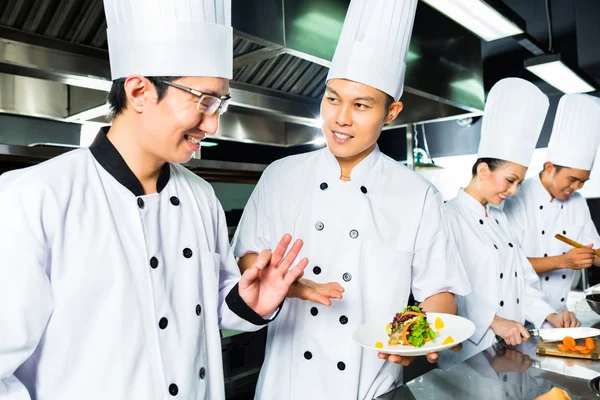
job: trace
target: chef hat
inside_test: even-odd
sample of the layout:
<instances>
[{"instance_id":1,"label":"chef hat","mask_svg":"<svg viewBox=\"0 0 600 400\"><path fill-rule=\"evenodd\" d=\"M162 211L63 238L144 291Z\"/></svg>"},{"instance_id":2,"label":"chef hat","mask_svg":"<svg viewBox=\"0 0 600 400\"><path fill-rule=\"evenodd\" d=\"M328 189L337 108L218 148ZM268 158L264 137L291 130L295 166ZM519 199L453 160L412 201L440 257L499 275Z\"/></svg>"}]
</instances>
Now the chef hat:
<instances>
[{"instance_id":1,"label":"chef hat","mask_svg":"<svg viewBox=\"0 0 600 400\"><path fill-rule=\"evenodd\" d=\"M112 80L136 74L144 76L195 76L232 78L233 40L233 33L231 25L231 0L103 0L108 28L107 34Z\"/></svg>"},{"instance_id":2,"label":"chef hat","mask_svg":"<svg viewBox=\"0 0 600 400\"><path fill-rule=\"evenodd\" d=\"M485 106L481 131L481 136L478 154L478 158L493 158L513 162L528 167L545 119L549 106L549 101L547 96L533 84L525 80L516 78L505 78L496 83L489 92Z\"/></svg>"},{"instance_id":3,"label":"chef hat","mask_svg":"<svg viewBox=\"0 0 600 400\"><path fill-rule=\"evenodd\" d=\"M352 0L350 4L330 69L327 80L339 78L355 81L378 89L398 100L402 96L406 66L405 61L409 46L417 4L417 0Z\"/></svg>"},{"instance_id":4,"label":"chef hat","mask_svg":"<svg viewBox=\"0 0 600 400\"><path fill-rule=\"evenodd\" d=\"M548 149L548 160L557 165L591 171L600 141L600 99L585 94L567 94L562 96L559 102Z\"/></svg>"}]
</instances>

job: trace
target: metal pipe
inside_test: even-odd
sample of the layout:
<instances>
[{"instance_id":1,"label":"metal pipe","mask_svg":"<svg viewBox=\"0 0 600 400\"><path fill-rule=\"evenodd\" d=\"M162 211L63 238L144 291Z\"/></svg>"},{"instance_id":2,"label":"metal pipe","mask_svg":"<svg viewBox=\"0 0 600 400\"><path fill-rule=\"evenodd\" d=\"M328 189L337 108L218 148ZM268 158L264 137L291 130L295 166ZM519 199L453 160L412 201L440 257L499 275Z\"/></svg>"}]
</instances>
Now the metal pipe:
<instances>
[{"instance_id":1,"label":"metal pipe","mask_svg":"<svg viewBox=\"0 0 600 400\"><path fill-rule=\"evenodd\" d=\"M414 132L414 124L407 124L406 129L407 151L407 160L408 168L415 171L414 152L415 137Z\"/></svg>"}]
</instances>

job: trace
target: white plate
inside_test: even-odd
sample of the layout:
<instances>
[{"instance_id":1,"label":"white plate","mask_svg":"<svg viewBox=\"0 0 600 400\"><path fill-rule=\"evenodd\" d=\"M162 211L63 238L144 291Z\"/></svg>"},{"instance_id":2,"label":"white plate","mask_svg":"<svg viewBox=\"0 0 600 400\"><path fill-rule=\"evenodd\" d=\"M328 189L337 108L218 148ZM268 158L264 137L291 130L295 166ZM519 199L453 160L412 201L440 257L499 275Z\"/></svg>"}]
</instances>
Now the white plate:
<instances>
[{"instance_id":1,"label":"white plate","mask_svg":"<svg viewBox=\"0 0 600 400\"><path fill-rule=\"evenodd\" d=\"M427 316L430 325L438 334L434 340L419 348L404 345L392 346L388 346L388 337L385 327L391 321L393 316L388 320L377 320L368 322L354 331L353 340L362 346L372 350L389 354L394 354L406 356L418 356L427 354L431 352L439 352L450 348L469 339L475 333L475 326L470 320L455 315L429 312ZM439 330L434 329L436 317L440 317L444 324L443 328ZM443 341L449 336L453 336L454 342L450 344L442 345ZM375 347L376 342L382 342L383 348L379 349Z\"/></svg>"}]
</instances>

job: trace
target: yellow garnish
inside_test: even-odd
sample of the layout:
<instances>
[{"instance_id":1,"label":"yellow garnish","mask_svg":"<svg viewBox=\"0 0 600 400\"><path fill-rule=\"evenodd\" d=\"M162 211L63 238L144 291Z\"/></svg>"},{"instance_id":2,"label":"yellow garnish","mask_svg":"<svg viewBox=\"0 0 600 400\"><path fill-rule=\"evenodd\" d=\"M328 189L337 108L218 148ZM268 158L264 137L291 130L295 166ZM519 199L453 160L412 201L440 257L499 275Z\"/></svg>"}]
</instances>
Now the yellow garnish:
<instances>
[{"instance_id":1,"label":"yellow garnish","mask_svg":"<svg viewBox=\"0 0 600 400\"><path fill-rule=\"evenodd\" d=\"M388 330L390 330L391 329L391 325L389 324L387 324L385 329Z\"/></svg>"},{"instance_id":2,"label":"yellow garnish","mask_svg":"<svg viewBox=\"0 0 600 400\"><path fill-rule=\"evenodd\" d=\"M380 342L376 342L375 347L381 349L379 348L383 348L383 344Z\"/></svg>"},{"instance_id":3,"label":"yellow garnish","mask_svg":"<svg viewBox=\"0 0 600 400\"><path fill-rule=\"evenodd\" d=\"M450 336L449 336L443 341L442 345L444 345L454 343L454 339Z\"/></svg>"},{"instance_id":4,"label":"yellow garnish","mask_svg":"<svg viewBox=\"0 0 600 400\"><path fill-rule=\"evenodd\" d=\"M440 329L444 328L444 324L441 318L437 317L435 321L435 328L436 330L440 330Z\"/></svg>"}]
</instances>

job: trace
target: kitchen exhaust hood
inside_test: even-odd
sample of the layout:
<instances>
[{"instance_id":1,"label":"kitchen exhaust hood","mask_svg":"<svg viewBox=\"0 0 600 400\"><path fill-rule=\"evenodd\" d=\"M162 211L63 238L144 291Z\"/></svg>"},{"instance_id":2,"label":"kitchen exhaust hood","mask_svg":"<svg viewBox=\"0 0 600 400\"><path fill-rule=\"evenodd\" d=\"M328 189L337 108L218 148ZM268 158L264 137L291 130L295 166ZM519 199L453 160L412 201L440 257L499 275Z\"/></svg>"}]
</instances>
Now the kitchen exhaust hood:
<instances>
[{"instance_id":1,"label":"kitchen exhaust hood","mask_svg":"<svg viewBox=\"0 0 600 400\"><path fill-rule=\"evenodd\" d=\"M330 61L333 56L348 5L349 0L232 0L232 22L234 29L234 78L231 82L232 107L222 118L218 139L288 147L315 142L319 137L319 106ZM110 73L106 43L106 26L101 2L96 0L80 0L77 8L72 0L32 0L31 2L9 1L7 7L0 11L0 112L75 122L104 121L106 94L110 87ZM408 59L403 101L405 106L398 119L384 129L392 129L414 123L463 118L482 114L484 97L480 39L424 3L419 3ZM52 142L51 131L48 138L39 138L41 142Z\"/></svg>"}]
</instances>

